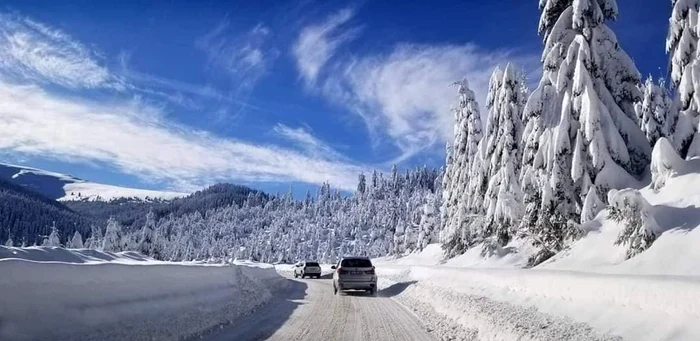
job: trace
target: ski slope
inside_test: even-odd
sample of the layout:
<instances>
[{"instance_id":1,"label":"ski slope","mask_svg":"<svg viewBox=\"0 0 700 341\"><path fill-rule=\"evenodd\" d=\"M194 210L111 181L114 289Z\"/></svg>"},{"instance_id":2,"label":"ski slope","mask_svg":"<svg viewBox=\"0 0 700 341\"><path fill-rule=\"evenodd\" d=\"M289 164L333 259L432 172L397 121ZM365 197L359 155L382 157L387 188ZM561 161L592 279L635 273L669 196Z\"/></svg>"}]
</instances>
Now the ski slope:
<instances>
[{"instance_id":1,"label":"ski slope","mask_svg":"<svg viewBox=\"0 0 700 341\"><path fill-rule=\"evenodd\" d=\"M62 201L74 200L105 201L121 198L136 198L141 200L158 199L169 200L187 195L186 193L138 189L95 183L73 177L69 175L52 172L29 167L0 163L0 179L25 187L41 194L51 199Z\"/></svg>"}]
</instances>

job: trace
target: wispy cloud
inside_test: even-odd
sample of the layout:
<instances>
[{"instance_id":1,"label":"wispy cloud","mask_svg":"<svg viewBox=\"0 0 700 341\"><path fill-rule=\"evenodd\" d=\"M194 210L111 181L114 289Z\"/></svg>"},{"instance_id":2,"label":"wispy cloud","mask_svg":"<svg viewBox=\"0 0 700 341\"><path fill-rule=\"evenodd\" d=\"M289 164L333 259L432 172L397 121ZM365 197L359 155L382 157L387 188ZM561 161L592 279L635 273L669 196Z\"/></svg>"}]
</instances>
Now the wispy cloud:
<instances>
[{"instance_id":1,"label":"wispy cloud","mask_svg":"<svg viewBox=\"0 0 700 341\"><path fill-rule=\"evenodd\" d=\"M449 85L466 77L480 102L485 102L491 71L498 65L513 62L528 70L537 70L539 59L538 55L509 50L487 50L473 44L436 44L432 45L404 43L396 44L388 54L368 55L346 55L329 62L330 57L340 44L356 36L356 29L342 27L352 16L352 11L345 10L330 17L320 24L309 26L301 30L295 49L300 75L321 94L329 100L343 106L363 119L371 136L377 141L388 138L401 152L392 162L401 162L422 151L451 140L454 116L450 109L454 104L457 95Z\"/></svg>"},{"instance_id":2,"label":"wispy cloud","mask_svg":"<svg viewBox=\"0 0 700 341\"><path fill-rule=\"evenodd\" d=\"M126 86L130 89L139 92L160 97L189 109L193 109L202 110L201 101L213 101L216 103L226 105L236 105L240 107L257 111L266 111L268 110L254 103L249 100L245 101L231 96L223 91L210 85L195 84L132 70L129 64L131 54L127 52L122 52L119 56L119 60L120 68L118 74L133 83Z\"/></svg>"},{"instance_id":3,"label":"wispy cloud","mask_svg":"<svg viewBox=\"0 0 700 341\"><path fill-rule=\"evenodd\" d=\"M396 46L390 54L365 57L343 64L341 72L330 75L325 85L325 95L361 115L371 130L383 129L404 154L401 158L406 158L426 148L451 140L454 115L450 109L455 103L456 93L449 85L465 77L483 106L486 98L490 74L495 66L511 61L528 68L535 68L538 60L535 55L520 55L511 51L488 51L471 44L463 45L427 45L401 44ZM485 118L486 110L481 113Z\"/></svg>"},{"instance_id":4,"label":"wispy cloud","mask_svg":"<svg viewBox=\"0 0 700 341\"><path fill-rule=\"evenodd\" d=\"M103 65L104 57L59 30L17 15L0 14L0 154L51 158L67 162L106 165L113 167L121 172L137 176L146 181L158 182L177 189L190 189L220 181L275 182L293 181L314 184L327 182L344 189L353 189L357 174L365 168L343 158L307 132L281 126L277 130L303 147L299 149L217 136L208 132L168 122L167 108L154 99L163 97L186 106L198 104L189 97L214 99L217 104L251 105L217 89L129 70L127 53L120 56L121 70L112 71ZM213 32L201 43L209 49L212 66L223 68L247 82L253 82L267 72L277 53L264 47L270 30L259 24L243 36L232 40L227 38L225 25ZM83 97L85 88L108 90L89 100ZM56 92L56 85L63 88Z\"/></svg>"},{"instance_id":5,"label":"wispy cloud","mask_svg":"<svg viewBox=\"0 0 700 341\"><path fill-rule=\"evenodd\" d=\"M52 28L17 14L0 14L0 73L10 78L43 83L51 83L74 89L85 88L121 88L121 81L112 76L107 69L98 62L99 55L63 32Z\"/></svg>"},{"instance_id":6,"label":"wispy cloud","mask_svg":"<svg viewBox=\"0 0 700 341\"><path fill-rule=\"evenodd\" d=\"M315 137L309 129L303 127L293 128L283 124L277 124L273 130L276 134L296 144L309 155L317 158L328 159L336 159L334 160L344 159L344 157L333 148L325 142Z\"/></svg>"},{"instance_id":7,"label":"wispy cloud","mask_svg":"<svg viewBox=\"0 0 700 341\"><path fill-rule=\"evenodd\" d=\"M318 77L321 70L334 55L337 49L344 43L353 39L358 35L359 31L358 27L346 28L342 27L352 19L355 13L352 9L346 8L332 15L323 22L319 24L311 25L303 28L292 48L292 53L295 58L298 69L302 77L308 86L314 85Z\"/></svg>"},{"instance_id":8,"label":"wispy cloud","mask_svg":"<svg viewBox=\"0 0 700 341\"><path fill-rule=\"evenodd\" d=\"M258 24L243 34L234 34L230 29L228 21L224 21L196 42L196 46L207 54L210 65L217 70L222 69L237 80L243 88L253 88L262 76L268 73L270 68L279 55L279 51L270 45L271 30L263 24Z\"/></svg>"},{"instance_id":9,"label":"wispy cloud","mask_svg":"<svg viewBox=\"0 0 700 341\"><path fill-rule=\"evenodd\" d=\"M225 180L254 181L295 181L317 184L327 181L343 189L353 189L357 174L365 169L358 165L325 157L321 158L274 145L258 145L234 139L221 138L208 133L170 124L148 113L159 110L136 101L109 103L99 103L62 98L51 94L35 86L21 86L0 82L0 149L24 154L70 161L97 162L112 165L121 171L152 181L160 181L178 187L199 186Z\"/></svg>"}]
</instances>

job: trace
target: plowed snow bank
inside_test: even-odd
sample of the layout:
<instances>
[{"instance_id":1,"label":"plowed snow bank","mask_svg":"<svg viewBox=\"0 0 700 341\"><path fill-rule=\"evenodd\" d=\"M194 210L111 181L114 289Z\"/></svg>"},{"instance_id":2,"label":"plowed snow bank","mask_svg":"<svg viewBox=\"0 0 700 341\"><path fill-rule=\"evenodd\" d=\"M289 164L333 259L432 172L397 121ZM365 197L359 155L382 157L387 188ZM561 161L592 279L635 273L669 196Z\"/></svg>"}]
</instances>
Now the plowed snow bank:
<instances>
[{"instance_id":1,"label":"plowed snow bank","mask_svg":"<svg viewBox=\"0 0 700 341\"><path fill-rule=\"evenodd\" d=\"M136 258L129 255L97 253L93 258L114 260L122 262L40 262L21 259L0 259L0 340L171 340L189 337L231 321L251 311L268 300L273 291L280 289L284 282L272 267L168 263ZM62 257L71 252L46 250L47 254L56 253ZM5 248L0 253L6 254L18 251ZM81 258L77 254L73 260Z\"/></svg>"}]
</instances>

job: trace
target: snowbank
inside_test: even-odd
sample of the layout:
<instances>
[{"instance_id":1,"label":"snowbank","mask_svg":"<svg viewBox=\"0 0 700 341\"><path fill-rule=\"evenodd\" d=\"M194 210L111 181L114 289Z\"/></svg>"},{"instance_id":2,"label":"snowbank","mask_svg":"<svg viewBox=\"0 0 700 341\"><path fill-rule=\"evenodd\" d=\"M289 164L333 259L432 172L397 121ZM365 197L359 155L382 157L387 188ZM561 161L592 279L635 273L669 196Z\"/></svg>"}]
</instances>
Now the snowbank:
<instances>
[{"instance_id":1,"label":"snowbank","mask_svg":"<svg viewBox=\"0 0 700 341\"><path fill-rule=\"evenodd\" d=\"M5 340L170 340L191 337L231 321L250 312L271 298L273 293L285 284L272 266L225 265L172 263L161 262L136 257L132 254L110 254L87 250L72 251L55 248L32 248L28 250L0 247L0 298L0 339ZM7 258L13 254L18 258Z\"/></svg>"},{"instance_id":2,"label":"snowbank","mask_svg":"<svg viewBox=\"0 0 700 341\"><path fill-rule=\"evenodd\" d=\"M380 287L391 295L406 296L406 300L427 304L440 314L460 324L464 329L478 334L480 339L506 340L607 339L615 335L631 340L657 340L670 339L687 340L700 339L700 308L696 305L700 300L700 278L663 276L608 275L566 271L507 269L470 269L441 266L406 266L381 263L377 268L380 279ZM391 291L398 287L404 289L398 293Z\"/></svg>"},{"instance_id":3,"label":"snowbank","mask_svg":"<svg viewBox=\"0 0 700 341\"><path fill-rule=\"evenodd\" d=\"M117 253L105 252L88 249L67 249L60 247L37 247L15 248L0 246L0 260L7 259L20 259L38 262L78 263L79 264L109 262L123 263L146 262L158 262L139 253L130 251Z\"/></svg>"}]
</instances>

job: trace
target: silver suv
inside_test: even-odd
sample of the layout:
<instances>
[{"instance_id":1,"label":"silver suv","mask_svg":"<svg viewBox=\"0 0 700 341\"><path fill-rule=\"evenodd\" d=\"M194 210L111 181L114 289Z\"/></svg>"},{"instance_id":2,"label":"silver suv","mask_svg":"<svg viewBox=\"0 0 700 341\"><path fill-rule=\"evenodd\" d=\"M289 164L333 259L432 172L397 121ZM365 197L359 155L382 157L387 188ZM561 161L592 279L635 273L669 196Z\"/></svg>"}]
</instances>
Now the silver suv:
<instances>
[{"instance_id":1,"label":"silver suv","mask_svg":"<svg viewBox=\"0 0 700 341\"><path fill-rule=\"evenodd\" d=\"M377 277L375 272L375 268L368 257L343 257L337 264L331 267L335 270L333 274L333 282L334 294L344 290L364 290L372 295L376 295L377 285Z\"/></svg>"},{"instance_id":2,"label":"silver suv","mask_svg":"<svg viewBox=\"0 0 700 341\"><path fill-rule=\"evenodd\" d=\"M320 278L321 274L321 268L318 262L305 261L307 262L300 262L295 265L294 270L294 276L295 278L299 277L303 278L307 277L311 277Z\"/></svg>"}]
</instances>

